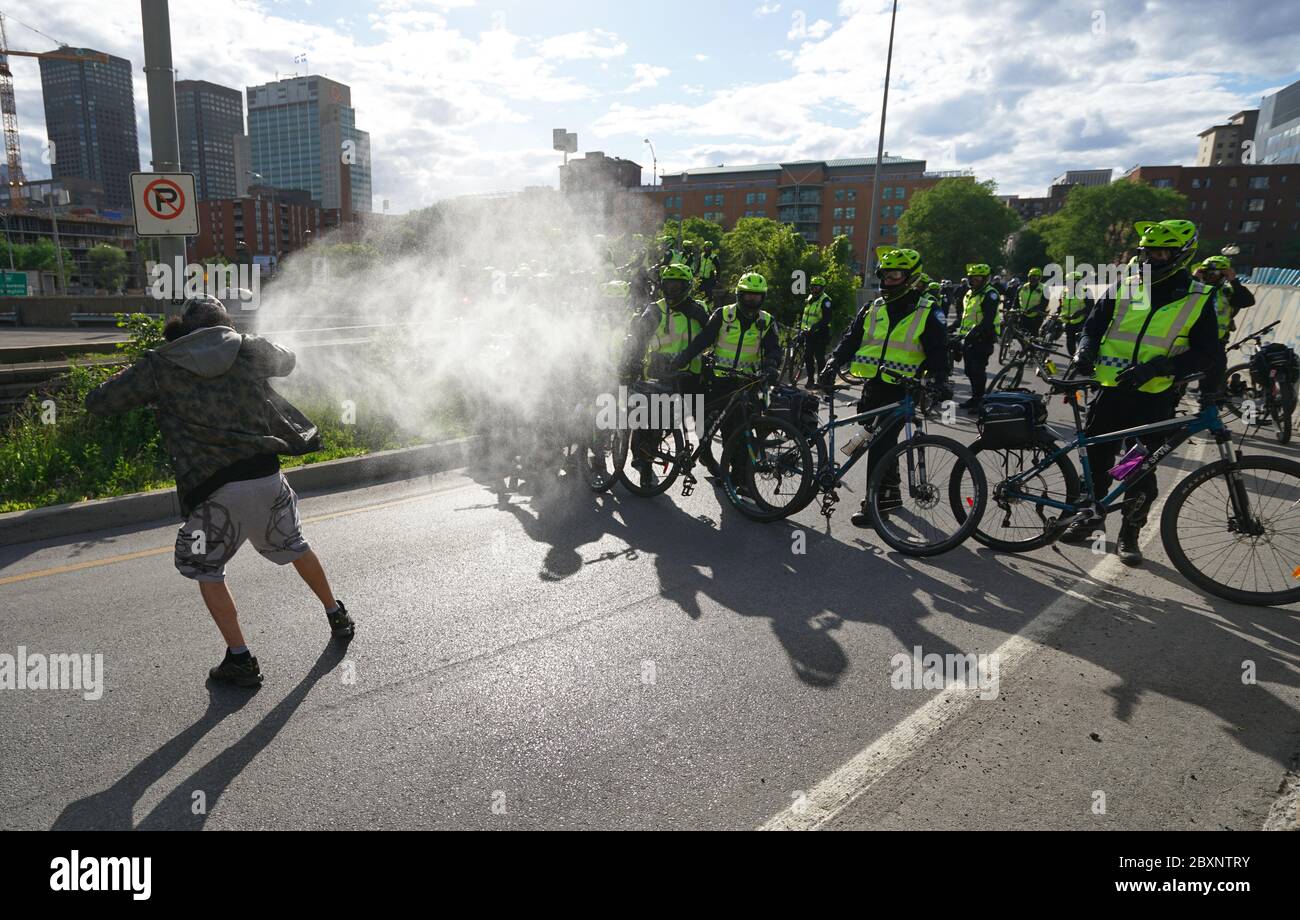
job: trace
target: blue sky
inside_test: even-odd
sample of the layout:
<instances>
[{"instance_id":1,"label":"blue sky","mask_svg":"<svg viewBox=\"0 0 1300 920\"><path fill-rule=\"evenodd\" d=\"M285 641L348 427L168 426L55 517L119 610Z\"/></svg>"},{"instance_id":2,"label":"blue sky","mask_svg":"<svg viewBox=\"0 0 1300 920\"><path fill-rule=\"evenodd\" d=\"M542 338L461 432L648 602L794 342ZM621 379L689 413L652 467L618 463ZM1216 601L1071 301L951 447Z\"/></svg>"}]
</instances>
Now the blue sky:
<instances>
[{"instance_id":1,"label":"blue sky","mask_svg":"<svg viewBox=\"0 0 1300 920\"><path fill-rule=\"evenodd\" d=\"M550 128L577 131L582 148L641 161L650 181L650 158L641 138L653 138L662 168L874 154L888 25L887 0L764 2L757 0L599 4L442 0L218 0L172 0L173 41L180 78L200 78L240 88L294 72L293 56L306 52L311 70L351 84L358 125L371 133L375 196L400 212L449 196L557 183ZM885 149L927 159L932 169L970 169L1008 193L1043 194L1050 179L1066 169L1194 162L1197 132L1300 77L1300 4L1264 0L1249 6L1205 0L1062 0L903 0ZM14 21L28 23L64 42L125 55L137 65L137 117L146 167L148 142L138 3L128 0L8 0L9 34L14 47L41 51L50 43ZM44 128L36 63L13 59L26 166L34 177L49 173L39 160Z\"/></svg>"}]
</instances>

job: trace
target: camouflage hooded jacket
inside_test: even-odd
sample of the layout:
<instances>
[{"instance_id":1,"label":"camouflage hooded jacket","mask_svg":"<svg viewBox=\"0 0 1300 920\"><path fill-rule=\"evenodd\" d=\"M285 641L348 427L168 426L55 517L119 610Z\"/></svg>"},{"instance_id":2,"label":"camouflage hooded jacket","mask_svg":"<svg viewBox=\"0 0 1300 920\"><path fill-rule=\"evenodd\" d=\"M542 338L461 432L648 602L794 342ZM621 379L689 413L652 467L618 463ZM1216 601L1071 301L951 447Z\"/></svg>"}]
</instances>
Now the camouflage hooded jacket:
<instances>
[{"instance_id":1,"label":"camouflage hooded jacket","mask_svg":"<svg viewBox=\"0 0 1300 920\"><path fill-rule=\"evenodd\" d=\"M287 453L287 442L271 434L272 409L268 401L266 380L289 375L297 360L292 352L257 336L243 336L227 326L204 328L145 353L142 358L87 394L86 409L94 414L113 414L152 404L172 463L183 507L188 493L231 464L263 454Z\"/></svg>"}]
</instances>

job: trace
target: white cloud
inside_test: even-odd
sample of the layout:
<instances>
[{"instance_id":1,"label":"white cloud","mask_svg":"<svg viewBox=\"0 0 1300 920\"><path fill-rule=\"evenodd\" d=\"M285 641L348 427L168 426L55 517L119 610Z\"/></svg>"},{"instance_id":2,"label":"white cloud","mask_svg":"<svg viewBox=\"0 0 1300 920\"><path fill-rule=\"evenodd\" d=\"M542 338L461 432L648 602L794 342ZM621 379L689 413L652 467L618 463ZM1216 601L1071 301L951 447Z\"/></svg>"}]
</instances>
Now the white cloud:
<instances>
[{"instance_id":1,"label":"white cloud","mask_svg":"<svg viewBox=\"0 0 1300 920\"><path fill-rule=\"evenodd\" d=\"M780 3L764 3L753 11L756 17L761 17L774 14L782 8Z\"/></svg>"},{"instance_id":2,"label":"white cloud","mask_svg":"<svg viewBox=\"0 0 1300 920\"><path fill-rule=\"evenodd\" d=\"M661 79L670 75L671 70L661 66L639 63L634 65L634 81L624 92L631 93L657 86Z\"/></svg>"},{"instance_id":3,"label":"white cloud","mask_svg":"<svg viewBox=\"0 0 1300 920\"><path fill-rule=\"evenodd\" d=\"M701 53L694 55L694 60L698 62L705 62L711 59L709 55Z\"/></svg>"},{"instance_id":4,"label":"white cloud","mask_svg":"<svg viewBox=\"0 0 1300 920\"><path fill-rule=\"evenodd\" d=\"M550 37L538 43L538 49L542 57L548 60L610 59L620 57L627 53L628 46L614 33L599 29L593 29Z\"/></svg>"}]
</instances>

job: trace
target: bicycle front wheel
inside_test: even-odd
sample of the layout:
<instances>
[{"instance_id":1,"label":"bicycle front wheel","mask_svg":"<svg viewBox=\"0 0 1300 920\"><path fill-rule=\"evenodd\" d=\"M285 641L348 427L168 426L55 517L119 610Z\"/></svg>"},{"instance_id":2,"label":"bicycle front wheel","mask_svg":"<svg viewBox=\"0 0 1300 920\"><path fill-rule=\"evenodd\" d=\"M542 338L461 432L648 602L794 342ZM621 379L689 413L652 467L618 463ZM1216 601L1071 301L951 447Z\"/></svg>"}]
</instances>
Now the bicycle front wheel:
<instances>
[{"instance_id":1,"label":"bicycle front wheel","mask_svg":"<svg viewBox=\"0 0 1300 920\"><path fill-rule=\"evenodd\" d=\"M1161 540L1174 566L1198 588L1225 599L1254 606L1279 606L1300 601L1300 482L1300 462L1271 456L1246 456L1233 461L1218 461L1195 470L1173 489L1161 515ZM1236 490L1238 502L1231 497Z\"/></svg>"},{"instance_id":2,"label":"bicycle front wheel","mask_svg":"<svg viewBox=\"0 0 1300 920\"><path fill-rule=\"evenodd\" d=\"M895 446L883 456L873 471L868 484L867 514L876 532L892 548L905 555L923 557L944 553L965 541L976 529L985 510L987 495L987 481L982 468L968 449L957 441L942 437L920 435ZM965 513L958 514L949 500L955 489Z\"/></svg>"},{"instance_id":3,"label":"bicycle front wheel","mask_svg":"<svg viewBox=\"0 0 1300 920\"><path fill-rule=\"evenodd\" d=\"M729 501L743 515L753 520L766 523L787 517L807 506L815 487L812 451L805 436L794 425L772 416L756 416L729 437L720 463L722 485Z\"/></svg>"}]
</instances>

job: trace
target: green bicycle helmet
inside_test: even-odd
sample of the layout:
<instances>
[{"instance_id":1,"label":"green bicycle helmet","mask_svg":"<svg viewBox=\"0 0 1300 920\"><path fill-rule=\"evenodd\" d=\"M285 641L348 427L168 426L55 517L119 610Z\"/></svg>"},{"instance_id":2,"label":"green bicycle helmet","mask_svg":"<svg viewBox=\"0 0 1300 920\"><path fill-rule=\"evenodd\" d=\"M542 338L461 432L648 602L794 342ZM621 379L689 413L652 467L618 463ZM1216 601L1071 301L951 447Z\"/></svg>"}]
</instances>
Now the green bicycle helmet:
<instances>
[{"instance_id":1,"label":"green bicycle helmet","mask_svg":"<svg viewBox=\"0 0 1300 920\"><path fill-rule=\"evenodd\" d=\"M741 276L737 284L736 293L759 293L766 294L768 291L768 283L764 276L756 272L747 272Z\"/></svg>"},{"instance_id":2,"label":"green bicycle helmet","mask_svg":"<svg viewBox=\"0 0 1300 920\"><path fill-rule=\"evenodd\" d=\"M989 265L984 263L967 264L966 271L967 277L976 276L988 277L992 273Z\"/></svg>"},{"instance_id":3,"label":"green bicycle helmet","mask_svg":"<svg viewBox=\"0 0 1300 920\"><path fill-rule=\"evenodd\" d=\"M825 277L821 275L816 275L811 278L810 283L811 286L815 286L826 287L827 281Z\"/></svg>"},{"instance_id":4,"label":"green bicycle helmet","mask_svg":"<svg viewBox=\"0 0 1300 920\"><path fill-rule=\"evenodd\" d=\"M1216 255L1208 257L1200 263L1200 267L1214 271L1228 271L1231 267L1231 262L1227 257L1220 255Z\"/></svg>"},{"instance_id":5,"label":"green bicycle helmet","mask_svg":"<svg viewBox=\"0 0 1300 920\"><path fill-rule=\"evenodd\" d=\"M681 263L672 263L661 270L660 277L661 282L673 280L683 281L689 284L694 282L694 276L690 267Z\"/></svg>"},{"instance_id":6,"label":"green bicycle helmet","mask_svg":"<svg viewBox=\"0 0 1300 920\"><path fill-rule=\"evenodd\" d=\"M1175 219L1156 222L1150 221L1137 221L1134 226L1140 237L1138 244L1140 250L1144 251L1153 248L1175 249L1175 256L1160 266L1160 273L1157 277L1153 265L1152 282L1160 281L1185 268L1192 262L1198 242L1198 233L1195 224L1186 220Z\"/></svg>"}]
</instances>

